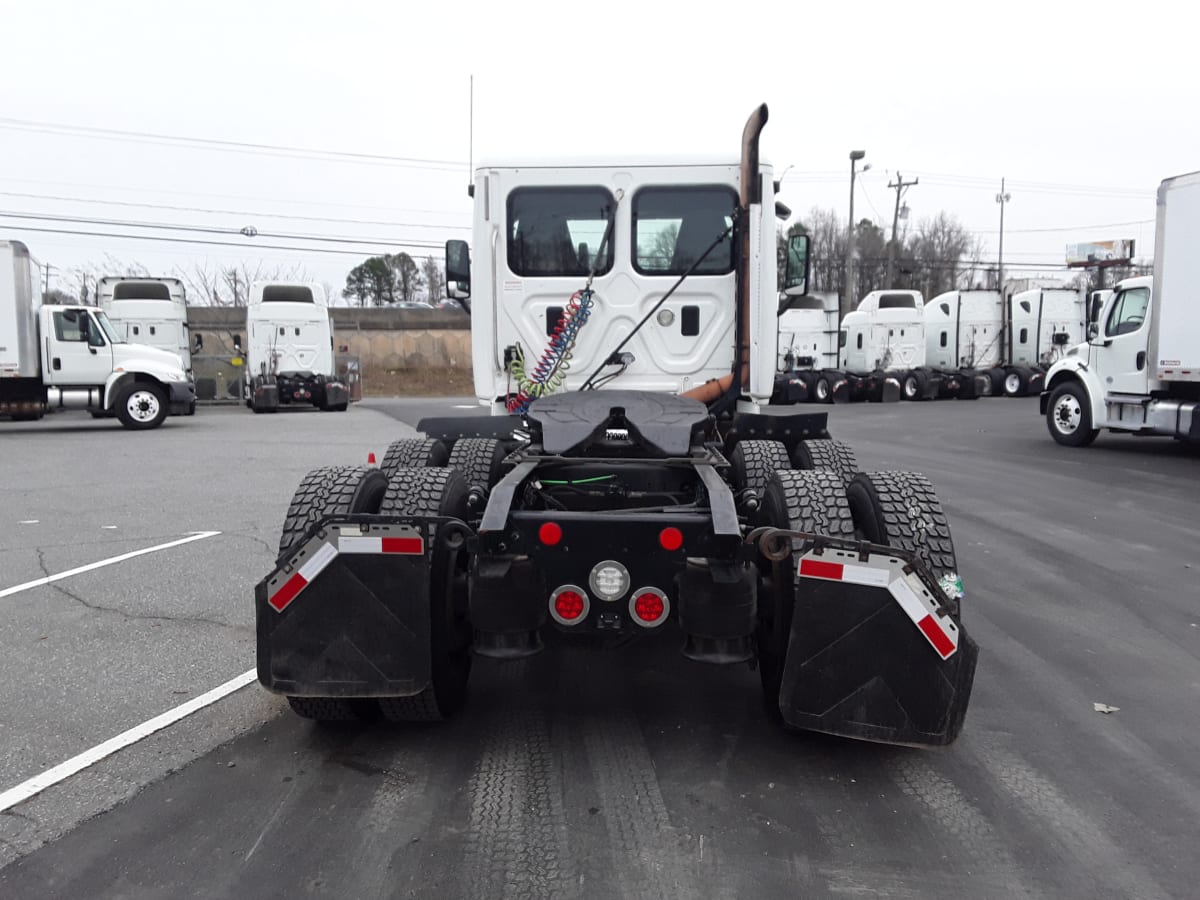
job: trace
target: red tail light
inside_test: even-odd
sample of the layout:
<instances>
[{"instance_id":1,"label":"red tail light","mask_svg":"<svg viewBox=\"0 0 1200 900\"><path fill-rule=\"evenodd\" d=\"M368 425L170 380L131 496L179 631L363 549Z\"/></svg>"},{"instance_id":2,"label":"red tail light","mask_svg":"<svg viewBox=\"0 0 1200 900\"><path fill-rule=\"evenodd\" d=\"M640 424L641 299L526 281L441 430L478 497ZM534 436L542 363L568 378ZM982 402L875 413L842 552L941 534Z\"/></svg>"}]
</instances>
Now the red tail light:
<instances>
[{"instance_id":1,"label":"red tail light","mask_svg":"<svg viewBox=\"0 0 1200 900\"><path fill-rule=\"evenodd\" d=\"M660 532L659 539L660 544L665 550L672 551L680 549L683 544L683 537L682 533L678 528L672 527L667 527Z\"/></svg>"},{"instance_id":2,"label":"red tail light","mask_svg":"<svg viewBox=\"0 0 1200 900\"><path fill-rule=\"evenodd\" d=\"M568 626L577 625L586 619L590 606L590 601L586 592L580 587L573 585L563 585L556 589L550 597L549 610L553 619L560 624Z\"/></svg>"},{"instance_id":3,"label":"red tail light","mask_svg":"<svg viewBox=\"0 0 1200 900\"><path fill-rule=\"evenodd\" d=\"M643 627L650 628L657 627L666 621L669 615L670 604L664 592L656 588L646 587L634 591L629 604L630 615L637 624Z\"/></svg>"},{"instance_id":4,"label":"red tail light","mask_svg":"<svg viewBox=\"0 0 1200 900\"><path fill-rule=\"evenodd\" d=\"M541 525L538 533L539 539L544 545L551 546L555 546L561 541L562 535L562 528L556 522L546 522Z\"/></svg>"}]
</instances>

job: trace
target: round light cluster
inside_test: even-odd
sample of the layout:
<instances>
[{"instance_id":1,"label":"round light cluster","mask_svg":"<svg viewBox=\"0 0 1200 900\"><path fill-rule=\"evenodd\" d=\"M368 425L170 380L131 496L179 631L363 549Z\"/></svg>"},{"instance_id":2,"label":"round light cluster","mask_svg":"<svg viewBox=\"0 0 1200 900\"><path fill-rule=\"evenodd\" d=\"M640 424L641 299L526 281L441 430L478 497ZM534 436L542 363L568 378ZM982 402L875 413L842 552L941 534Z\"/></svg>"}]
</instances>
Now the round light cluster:
<instances>
[{"instance_id":1,"label":"round light cluster","mask_svg":"<svg viewBox=\"0 0 1200 900\"><path fill-rule=\"evenodd\" d=\"M600 600L613 601L617 600L628 592L631 583L628 571L621 563L611 560L601 562L594 567L589 576L589 585Z\"/></svg>"},{"instance_id":2,"label":"round light cluster","mask_svg":"<svg viewBox=\"0 0 1200 900\"><path fill-rule=\"evenodd\" d=\"M670 605L666 596L661 590L651 587L637 589L634 593L629 604L630 615L637 624L647 628L655 627L666 621L670 610Z\"/></svg>"},{"instance_id":3,"label":"round light cluster","mask_svg":"<svg viewBox=\"0 0 1200 900\"><path fill-rule=\"evenodd\" d=\"M590 606L588 595L582 588L574 585L563 585L553 592L550 599L550 614L555 621L563 625L574 625L583 621L587 616Z\"/></svg>"}]
</instances>

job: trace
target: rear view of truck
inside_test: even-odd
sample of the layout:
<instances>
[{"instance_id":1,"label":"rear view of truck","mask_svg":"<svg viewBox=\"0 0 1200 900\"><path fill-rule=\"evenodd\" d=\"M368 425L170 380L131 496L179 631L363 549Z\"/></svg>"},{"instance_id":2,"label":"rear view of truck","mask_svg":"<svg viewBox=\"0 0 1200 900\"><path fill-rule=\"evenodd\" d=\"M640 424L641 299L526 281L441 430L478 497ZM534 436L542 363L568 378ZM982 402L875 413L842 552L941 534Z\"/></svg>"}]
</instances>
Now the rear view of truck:
<instances>
[{"instance_id":1,"label":"rear view of truck","mask_svg":"<svg viewBox=\"0 0 1200 900\"><path fill-rule=\"evenodd\" d=\"M39 265L24 245L18 242L0 242L0 415L7 415L18 421L39 419L45 411L40 371L37 311L41 304L41 296L38 273Z\"/></svg>"},{"instance_id":2,"label":"rear view of truck","mask_svg":"<svg viewBox=\"0 0 1200 900\"><path fill-rule=\"evenodd\" d=\"M349 401L348 389L337 376L335 368L332 325L323 288L319 284L254 282L247 313L247 405L256 413L274 413L282 406L313 406L325 411L345 411Z\"/></svg>"}]
</instances>

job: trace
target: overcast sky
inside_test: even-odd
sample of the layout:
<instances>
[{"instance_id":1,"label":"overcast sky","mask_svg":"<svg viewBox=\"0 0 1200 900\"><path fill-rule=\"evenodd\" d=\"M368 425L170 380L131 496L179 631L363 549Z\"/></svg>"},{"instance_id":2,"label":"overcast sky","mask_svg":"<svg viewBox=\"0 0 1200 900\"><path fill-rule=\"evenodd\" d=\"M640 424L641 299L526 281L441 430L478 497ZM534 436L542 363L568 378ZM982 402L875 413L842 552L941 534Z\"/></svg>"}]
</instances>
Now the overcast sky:
<instances>
[{"instance_id":1,"label":"overcast sky","mask_svg":"<svg viewBox=\"0 0 1200 900\"><path fill-rule=\"evenodd\" d=\"M912 219L949 210L985 241L986 259L996 259L999 179L1006 176L1005 264L1061 265L1068 242L1134 237L1140 257L1152 253L1155 188L1164 177L1200 169L1200 115L1193 13L1158 2L854 3L759 2L403 3L189 0L118 2L0 0L0 213L0 238L19 238L60 272L110 256L157 271L237 260L300 263L313 279L342 287L347 269L373 253L403 248L419 259L451 237L469 237L468 160L491 156L722 152L737 156L742 125L758 102L771 108L761 148L778 172L789 166L782 198L800 219L815 205L848 212L850 149L864 149L872 169L859 176L855 213L891 227L896 172L921 181L905 195ZM206 227L211 233L13 218L11 213ZM56 233L35 228L247 243L247 248ZM300 149L291 151L170 141L155 135ZM299 235L368 240L366 244L302 240ZM470 141L469 84L474 75L474 142ZM253 239L235 233L247 225L259 231ZM93 128L149 135L98 134Z\"/></svg>"}]
</instances>

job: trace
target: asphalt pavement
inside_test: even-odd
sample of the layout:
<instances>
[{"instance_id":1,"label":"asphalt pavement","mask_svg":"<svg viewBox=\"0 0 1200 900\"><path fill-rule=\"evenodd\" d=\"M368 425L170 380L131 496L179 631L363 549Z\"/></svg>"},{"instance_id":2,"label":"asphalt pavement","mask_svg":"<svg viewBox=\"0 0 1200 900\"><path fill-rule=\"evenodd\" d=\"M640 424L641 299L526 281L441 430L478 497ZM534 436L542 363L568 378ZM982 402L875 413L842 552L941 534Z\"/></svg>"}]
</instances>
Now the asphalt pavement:
<instances>
[{"instance_id":1,"label":"asphalt pavement","mask_svg":"<svg viewBox=\"0 0 1200 900\"><path fill-rule=\"evenodd\" d=\"M973 700L960 741L943 751L909 750L778 731L762 715L756 672L690 663L675 652L670 636L611 652L555 648L521 663L476 662L467 711L439 727L315 727L252 684L0 814L0 895L7 898L296 896L364 897L1191 897L1200 878L1194 843L1200 812L1200 491L1200 453L1173 442L1104 435L1088 450L1054 445L1031 399L827 407L832 435L853 444L863 470L914 469L930 476L950 517L965 591L963 621L982 649ZM285 413L270 417L210 408L145 435L66 415L27 425L0 422L5 464L0 486L0 591L77 567L190 537L190 541L0 597L0 792L253 667L252 586L269 571L284 510L296 482L314 465L363 462L423 416L478 413L471 400L368 400L343 414Z\"/></svg>"}]
</instances>

